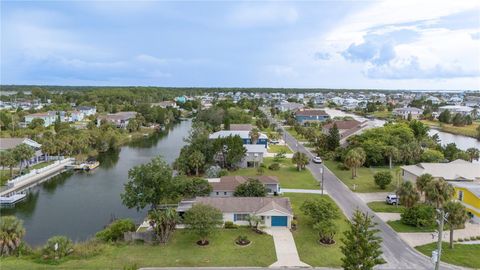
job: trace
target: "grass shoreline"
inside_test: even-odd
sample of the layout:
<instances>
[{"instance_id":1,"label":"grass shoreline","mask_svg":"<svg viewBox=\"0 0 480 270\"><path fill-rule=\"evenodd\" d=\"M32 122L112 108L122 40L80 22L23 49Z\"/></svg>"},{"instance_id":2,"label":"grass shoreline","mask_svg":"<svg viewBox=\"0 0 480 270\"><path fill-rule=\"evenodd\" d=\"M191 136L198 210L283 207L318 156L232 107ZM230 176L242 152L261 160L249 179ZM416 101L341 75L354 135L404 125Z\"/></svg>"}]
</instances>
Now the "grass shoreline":
<instances>
[{"instance_id":1,"label":"grass shoreline","mask_svg":"<svg viewBox=\"0 0 480 270\"><path fill-rule=\"evenodd\" d=\"M458 127L454 126L451 124L447 124L439 122L440 121L421 120L423 123L434 129L436 129L440 131L449 133L457 135L461 135L469 137L476 138L477 133L476 129L480 124L480 122L476 121L471 124L473 125L467 125L462 127Z\"/></svg>"}]
</instances>

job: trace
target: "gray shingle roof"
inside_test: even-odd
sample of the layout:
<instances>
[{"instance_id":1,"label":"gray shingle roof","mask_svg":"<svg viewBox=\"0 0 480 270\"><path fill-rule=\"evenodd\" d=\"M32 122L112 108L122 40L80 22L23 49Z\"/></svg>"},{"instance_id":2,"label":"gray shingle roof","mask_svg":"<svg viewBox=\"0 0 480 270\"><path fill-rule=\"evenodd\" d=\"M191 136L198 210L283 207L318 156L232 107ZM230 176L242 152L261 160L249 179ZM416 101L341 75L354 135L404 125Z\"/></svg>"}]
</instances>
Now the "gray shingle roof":
<instances>
[{"instance_id":1,"label":"gray shingle roof","mask_svg":"<svg viewBox=\"0 0 480 270\"><path fill-rule=\"evenodd\" d=\"M293 213L289 199L290 198L276 197L196 197L194 204L203 204L208 205L214 207L218 209L224 213L263 213L272 210L276 210L286 214L293 215Z\"/></svg>"}]
</instances>

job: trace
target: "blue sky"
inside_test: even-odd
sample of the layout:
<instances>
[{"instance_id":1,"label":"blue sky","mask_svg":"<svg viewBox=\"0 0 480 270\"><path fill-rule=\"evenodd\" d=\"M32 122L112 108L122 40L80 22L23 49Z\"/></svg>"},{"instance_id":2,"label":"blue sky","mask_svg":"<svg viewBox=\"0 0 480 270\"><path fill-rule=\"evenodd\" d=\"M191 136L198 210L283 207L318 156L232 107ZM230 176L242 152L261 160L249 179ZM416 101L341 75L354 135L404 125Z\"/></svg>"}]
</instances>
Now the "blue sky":
<instances>
[{"instance_id":1,"label":"blue sky","mask_svg":"<svg viewBox=\"0 0 480 270\"><path fill-rule=\"evenodd\" d=\"M347 88L422 89L480 89L480 5L474 1L361 1L257 2L217 1L206 2L104 1L1 1L1 84L181 86L214 87L309 87Z\"/></svg>"}]
</instances>

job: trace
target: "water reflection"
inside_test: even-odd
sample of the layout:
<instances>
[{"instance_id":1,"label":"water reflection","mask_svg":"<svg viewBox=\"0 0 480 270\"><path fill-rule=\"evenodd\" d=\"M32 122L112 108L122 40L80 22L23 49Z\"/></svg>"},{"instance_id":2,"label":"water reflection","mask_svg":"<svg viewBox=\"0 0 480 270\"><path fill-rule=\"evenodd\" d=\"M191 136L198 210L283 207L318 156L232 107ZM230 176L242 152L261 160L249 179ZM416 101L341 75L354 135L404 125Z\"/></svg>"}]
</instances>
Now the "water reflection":
<instances>
[{"instance_id":1,"label":"water reflection","mask_svg":"<svg viewBox=\"0 0 480 270\"><path fill-rule=\"evenodd\" d=\"M6 215L10 215L21 214L26 217L31 217L35 210L37 201L38 201L39 196L39 192L38 190L34 190L30 192L29 192L24 200L11 207L5 208L2 207L1 212L2 216Z\"/></svg>"}]
</instances>

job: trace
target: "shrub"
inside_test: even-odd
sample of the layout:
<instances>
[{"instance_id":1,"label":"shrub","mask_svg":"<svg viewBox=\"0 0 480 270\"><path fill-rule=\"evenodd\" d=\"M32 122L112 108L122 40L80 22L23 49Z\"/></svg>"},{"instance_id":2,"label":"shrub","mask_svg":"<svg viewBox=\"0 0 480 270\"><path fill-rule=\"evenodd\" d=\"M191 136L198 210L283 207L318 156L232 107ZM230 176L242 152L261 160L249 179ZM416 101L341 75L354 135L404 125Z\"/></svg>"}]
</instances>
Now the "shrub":
<instances>
[{"instance_id":1,"label":"shrub","mask_svg":"<svg viewBox=\"0 0 480 270\"><path fill-rule=\"evenodd\" d=\"M108 226L108 227L101 231L96 234L96 237L101 240L106 242L111 241L116 241L123 240L124 234L125 232L134 231L135 231L135 226L134 222L130 219L121 219L115 221Z\"/></svg>"},{"instance_id":2,"label":"shrub","mask_svg":"<svg viewBox=\"0 0 480 270\"><path fill-rule=\"evenodd\" d=\"M458 238L458 242L464 242L464 240L460 238L459 240Z\"/></svg>"},{"instance_id":3,"label":"shrub","mask_svg":"<svg viewBox=\"0 0 480 270\"><path fill-rule=\"evenodd\" d=\"M410 208L406 208L404 212L401 215L401 219L402 223L413 226L418 227L433 227L435 224L435 211L433 207L425 204L419 204Z\"/></svg>"},{"instance_id":4,"label":"shrub","mask_svg":"<svg viewBox=\"0 0 480 270\"><path fill-rule=\"evenodd\" d=\"M258 167L257 170L257 175L263 175L264 171L264 168L262 167Z\"/></svg>"},{"instance_id":5,"label":"shrub","mask_svg":"<svg viewBox=\"0 0 480 270\"><path fill-rule=\"evenodd\" d=\"M466 241L470 241L470 238L466 237L462 240Z\"/></svg>"},{"instance_id":6,"label":"shrub","mask_svg":"<svg viewBox=\"0 0 480 270\"><path fill-rule=\"evenodd\" d=\"M105 246L97 241L87 241L75 245L74 248L74 253L75 257L77 257L81 259L86 259L94 256L99 254L103 251L104 247Z\"/></svg>"},{"instance_id":7,"label":"shrub","mask_svg":"<svg viewBox=\"0 0 480 270\"><path fill-rule=\"evenodd\" d=\"M215 178L219 177L219 172L220 174L221 168L219 166L215 165L210 167L205 171L205 176L208 178Z\"/></svg>"},{"instance_id":8,"label":"shrub","mask_svg":"<svg viewBox=\"0 0 480 270\"><path fill-rule=\"evenodd\" d=\"M277 171L281 168L280 167L279 163L274 163L270 164L268 168L270 170Z\"/></svg>"},{"instance_id":9,"label":"shrub","mask_svg":"<svg viewBox=\"0 0 480 270\"><path fill-rule=\"evenodd\" d=\"M392 174L388 171L380 171L375 174L374 177L375 184L381 188L381 189L385 189L387 185L388 185L391 183L392 179Z\"/></svg>"},{"instance_id":10,"label":"shrub","mask_svg":"<svg viewBox=\"0 0 480 270\"><path fill-rule=\"evenodd\" d=\"M228 171L225 169L224 169L220 170L220 172L218 173L218 177L220 177L228 175Z\"/></svg>"},{"instance_id":11,"label":"shrub","mask_svg":"<svg viewBox=\"0 0 480 270\"><path fill-rule=\"evenodd\" d=\"M285 150L281 150L276 154L275 155L273 160L276 162L281 161L281 160L286 158L286 152Z\"/></svg>"},{"instance_id":12,"label":"shrub","mask_svg":"<svg viewBox=\"0 0 480 270\"><path fill-rule=\"evenodd\" d=\"M231 221L225 221L224 226L224 228L229 229L236 229L238 226Z\"/></svg>"},{"instance_id":13,"label":"shrub","mask_svg":"<svg viewBox=\"0 0 480 270\"><path fill-rule=\"evenodd\" d=\"M67 256L73 252L73 244L71 240L65 236L53 236L47 240L47 242L42 251L43 255L47 256L49 258L61 258ZM57 246L57 251L56 249Z\"/></svg>"},{"instance_id":14,"label":"shrub","mask_svg":"<svg viewBox=\"0 0 480 270\"><path fill-rule=\"evenodd\" d=\"M245 245L250 243L250 241L246 235L241 235L237 237L235 241L236 243L241 245Z\"/></svg>"},{"instance_id":15,"label":"shrub","mask_svg":"<svg viewBox=\"0 0 480 270\"><path fill-rule=\"evenodd\" d=\"M471 240L473 241L477 239L476 238L475 236L471 236L470 239Z\"/></svg>"},{"instance_id":16,"label":"shrub","mask_svg":"<svg viewBox=\"0 0 480 270\"><path fill-rule=\"evenodd\" d=\"M340 170L342 170L345 171L350 169L346 166L345 165L344 163L341 163L337 165L337 168Z\"/></svg>"},{"instance_id":17,"label":"shrub","mask_svg":"<svg viewBox=\"0 0 480 270\"><path fill-rule=\"evenodd\" d=\"M480 240L480 236L478 236L477 235L476 240Z\"/></svg>"}]
</instances>

